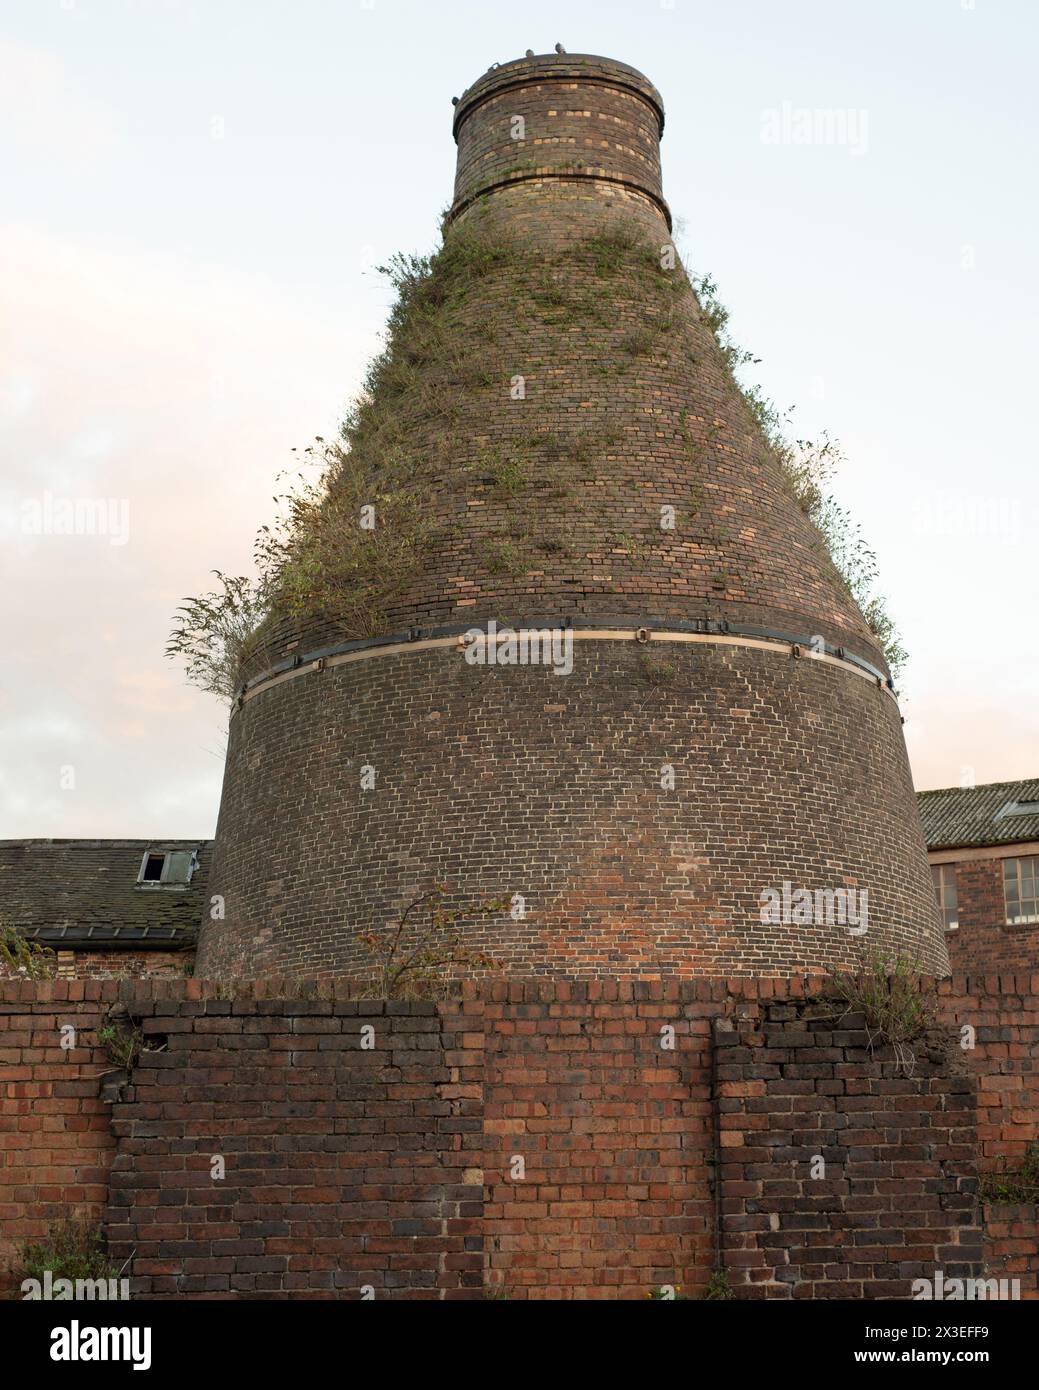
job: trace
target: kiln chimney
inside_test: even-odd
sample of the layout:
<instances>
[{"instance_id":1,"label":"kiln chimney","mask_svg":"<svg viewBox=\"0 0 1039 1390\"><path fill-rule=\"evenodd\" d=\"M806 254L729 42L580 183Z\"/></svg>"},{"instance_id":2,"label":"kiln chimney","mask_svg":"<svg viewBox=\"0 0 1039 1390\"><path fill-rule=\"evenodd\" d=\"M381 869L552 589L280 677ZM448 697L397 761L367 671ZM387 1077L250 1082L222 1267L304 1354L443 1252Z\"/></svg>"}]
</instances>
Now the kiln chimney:
<instances>
[{"instance_id":1,"label":"kiln chimney","mask_svg":"<svg viewBox=\"0 0 1039 1390\"><path fill-rule=\"evenodd\" d=\"M371 965L362 934L382 931L433 883L447 883L456 906L507 895L507 910L462 921L459 941L511 973L614 977L783 974L852 964L864 950L902 954L934 974L948 967L897 709L881 648L846 589L743 393L674 251L660 168L663 101L644 75L617 61L562 52L506 62L479 77L453 108L458 170L442 248L428 274L406 272L387 347L349 424L328 516L343 515L342 605L329 598L271 620L265 655L250 667L232 721L212 883L224 913L203 923L198 973L240 976L353 972ZM367 503L376 525L362 535L354 520Z\"/></svg>"}]
</instances>

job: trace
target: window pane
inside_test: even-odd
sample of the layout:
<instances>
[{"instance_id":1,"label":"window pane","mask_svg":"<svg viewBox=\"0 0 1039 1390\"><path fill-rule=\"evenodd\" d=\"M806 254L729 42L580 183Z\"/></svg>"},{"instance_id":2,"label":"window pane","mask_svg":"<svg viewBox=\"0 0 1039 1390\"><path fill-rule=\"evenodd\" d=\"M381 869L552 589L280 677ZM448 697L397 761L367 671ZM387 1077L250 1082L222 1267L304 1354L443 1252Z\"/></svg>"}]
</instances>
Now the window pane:
<instances>
[{"instance_id":1,"label":"window pane","mask_svg":"<svg viewBox=\"0 0 1039 1390\"><path fill-rule=\"evenodd\" d=\"M167 864L164 882L169 883L185 883L189 882L192 855L190 851L170 852L166 857Z\"/></svg>"},{"instance_id":2,"label":"window pane","mask_svg":"<svg viewBox=\"0 0 1039 1390\"><path fill-rule=\"evenodd\" d=\"M145 859L141 876L142 880L148 882L158 882L161 878L164 860L164 856L160 854L148 854Z\"/></svg>"}]
</instances>

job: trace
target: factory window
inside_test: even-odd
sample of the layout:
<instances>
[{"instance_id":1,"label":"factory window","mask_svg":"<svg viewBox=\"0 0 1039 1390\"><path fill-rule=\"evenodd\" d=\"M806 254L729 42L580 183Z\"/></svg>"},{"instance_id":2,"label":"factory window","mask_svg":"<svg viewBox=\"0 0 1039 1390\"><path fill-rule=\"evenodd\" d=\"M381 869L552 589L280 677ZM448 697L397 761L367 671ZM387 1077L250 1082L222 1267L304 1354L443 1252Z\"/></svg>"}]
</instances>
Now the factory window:
<instances>
[{"instance_id":1,"label":"factory window","mask_svg":"<svg viewBox=\"0 0 1039 1390\"><path fill-rule=\"evenodd\" d=\"M1004 884L1006 908L1006 920L1008 924L1030 924L1039 923L1039 857L1009 858L1004 860Z\"/></svg>"},{"instance_id":2,"label":"factory window","mask_svg":"<svg viewBox=\"0 0 1039 1390\"><path fill-rule=\"evenodd\" d=\"M165 886L185 886L189 883L197 861L193 851L147 851L143 856L137 884L156 887Z\"/></svg>"},{"instance_id":3,"label":"factory window","mask_svg":"<svg viewBox=\"0 0 1039 1390\"><path fill-rule=\"evenodd\" d=\"M939 908L946 930L953 930L959 927L955 872L955 865L932 865L932 875Z\"/></svg>"}]
</instances>

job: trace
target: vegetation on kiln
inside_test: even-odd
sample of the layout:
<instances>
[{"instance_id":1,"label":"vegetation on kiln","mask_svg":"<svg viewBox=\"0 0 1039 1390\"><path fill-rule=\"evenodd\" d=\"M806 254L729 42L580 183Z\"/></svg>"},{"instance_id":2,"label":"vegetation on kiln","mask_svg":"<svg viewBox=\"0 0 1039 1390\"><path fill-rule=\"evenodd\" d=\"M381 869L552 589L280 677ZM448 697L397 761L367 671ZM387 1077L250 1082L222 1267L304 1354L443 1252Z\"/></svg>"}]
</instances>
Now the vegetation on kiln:
<instances>
[{"instance_id":1,"label":"vegetation on kiln","mask_svg":"<svg viewBox=\"0 0 1039 1390\"><path fill-rule=\"evenodd\" d=\"M640 372L653 357L696 356L688 318L678 301L688 282L680 266L664 269L660 249L625 223L547 252L483 230L477 207L432 256L397 255L380 268L395 289L384 351L375 359L335 441L318 437L304 453L307 466L276 499L278 518L260 530L254 547L255 579L214 571L218 587L178 607L166 654L184 661L191 682L230 700L249 665L272 664L287 638L312 629L347 640L393 631L393 613L434 559L459 540L449 522L430 520L425 508L430 476L449 494L493 499L496 524L472 543L475 562L502 582L543 569L547 558L583 549L583 562L603 568L596 582L607 584L619 556L630 566L665 540L649 515L639 536L609 532L578 543L575 522L588 507L589 488L601 477L601 463L622 440L612 428L526 429L504 439L475 440L461 425L466 404L479 390L500 392L510 379L493 314L477 314L487 277L507 270L515 320L529 327L532 352L543 324L580 335L605 372ZM881 597L875 593L876 559L829 489L841 456L836 444L787 440L779 413L754 389L741 388L844 584L897 671L905 656ZM755 359L732 344L713 280L693 280L706 322L733 373ZM703 488L694 487L694 515L722 554L731 535L720 517L705 516ZM719 569L712 587L729 592L739 576ZM638 301L640 324L633 330L619 307ZM532 525L530 502L552 502ZM558 527L540 525L549 511L561 517ZM689 426L683 416L683 434L696 461ZM699 448L712 448L712 425ZM535 373L552 364L533 361Z\"/></svg>"},{"instance_id":2,"label":"vegetation on kiln","mask_svg":"<svg viewBox=\"0 0 1039 1390\"><path fill-rule=\"evenodd\" d=\"M833 481L845 459L841 446L825 433L816 441L791 438L788 429L790 421L756 386L744 386L739 379L740 368L760 361L733 341L727 330L729 312L719 300L715 281L709 275L693 280L704 320L716 337L730 371L756 419L773 454L779 462L801 508L819 532L838 578L855 603L883 651L894 678L902 671L908 656L887 606L886 598L876 590L878 560L848 511L839 505L832 492Z\"/></svg>"}]
</instances>

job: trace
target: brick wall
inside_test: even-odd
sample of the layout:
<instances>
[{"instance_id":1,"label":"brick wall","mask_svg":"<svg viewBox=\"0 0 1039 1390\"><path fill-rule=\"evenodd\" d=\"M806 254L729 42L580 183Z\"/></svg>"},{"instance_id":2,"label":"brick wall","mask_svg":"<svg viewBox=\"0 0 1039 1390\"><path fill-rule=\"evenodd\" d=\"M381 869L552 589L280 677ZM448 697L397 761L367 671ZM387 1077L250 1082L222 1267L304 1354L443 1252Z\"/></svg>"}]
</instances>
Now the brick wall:
<instances>
[{"instance_id":1,"label":"brick wall","mask_svg":"<svg viewBox=\"0 0 1039 1390\"><path fill-rule=\"evenodd\" d=\"M969 1045L961 1050L978 1082L978 1171L991 1172L1005 1166L1019 1166L1030 1144L1039 1141L1039 974L956 975L939 985L944 1015ZM964 1026L973 1030L973 1036L960 1033Z\"/></svg>"},{"instance_id":2,"label":"brick wall","mask_svg":"<svg viewBox=\"0 0 1039 1390\"><path fill-rule=\"evenodd\" d=\"M105 1202L105 1170L112 1165L106 1227L117 1259L135 1250L135 1290L155 1297L358 1297L368 1284L379 1298L560 1297L635 1298L664 1283L696 1296L720 1262L741 1297L907 1296L913 1272L978 1263L982 1245L968 1210L975 1151L989 1164L1023 1141L1037 1111L1033 1071L1039 978L943 983L949 1021L975 1020L977 1047L946 1062L923 1055L912 1077L895 1076L869 1057L853 1018L834 1024L814 982L799 979L613 983L590 981L468 982L461 997L433 1005L352 1001L343 982L267 982L229 998L204 981L78 981L0 986L3 1071L0 1261L9 1263L14 1246L71 1210L96 1217ZM98 1093L104 1062L89 1033L117 997L164 1048L145 1055L108 1117ZM985 1252L994 1273L1016 1272L1032 1290L1039 1250L1028 1212L991 1208ZM58 1028L78 1022L83 1047L62 1054ZM825 1178L808 1178L804 1163L818 1151L828 1162ZM974 1148L974 1073L982 1142ZM973 1002L967 987L988 992L985 1008ZM359 1046L367 1024L374 1028L372 1050ZM213 1180L213 1157L225 1160L225 1177Z\"/></svg>"},{"instance_id":3,"label":"brick wall","mask_svg":"<svg viewBox=\"0 0 1039 1390\"><path fill-rule=\"evenodd\" d=\"M116 1259L134 1256L135 1291L149 1295L359 1297L367 1285L377 1297L433 1298L481 1288L480 1187L459 1137L480 1119L461 1116L446 1058L456 1042L432 1003L401 1005L333 998L203 1000L190 988L184 1001L141 1000L138 1005L145 1033L163 1039L165 1050L144 1055L125 1098L112 1107L118 1154L113 1167L106 1229ZM224 1163L224 1176L214 1179L214 1160Z\"/></svg>"},{"instance_id":4,"label":"brick wall","mask_svg":"<svg viewBox=\"0 0 1039 1390\"><path fill-rule=\"evenodd\" d=\"M545 982L494 986L487 1001L466 999L465 1013L479 1009L484 1049L484 1232L488 1286L522 1298L637 1298L666 1283L694 1292L706 1283L712 1268L713 1201L711 1184L712 1122L710 1071L710 1019L725 1007L723 982L695 985ZM512 1164L523 1160L523 1180L512 1178Z\"/></svg>"},{"instance_id":5,"label":"brick wall","mask_svg":"<svg viewBox=\"0 0 1039 1390\"><path fill-rule=\"evenodd\" d=\"M832 1000L767 1001L747 1019L720 1021L717 1029L723 1244L731 1282L744 1296L779 1298L904 1299L913 1279L933 1279L938 1268L949 1278L976 1277L982 1270L982 1233L975 1207L975 1101L973 1080L943 1033L916 1047L911 1075L897 1074L888 1048L871 1057L863 1020Z\"/></svg>"},{"instance_id":6,"label":"brick wall","mask_svg":"<svg viewBox=\"0 0 1039 1390\"><path fill-rule=\"evenodd\" d=\"M93 950L57 951L54 972L59 978L140 978L149 977L182 978L194 962L194 950L160 951L121 948L117 950Z\"/></svg>"},{"instance_id":7,"label":"brick wall","mask_svg":"<svg viewBox=\"0 0 1039 1390\"><path fill-rule=\"evenodd\" d=\"M102 1000L115 1001L117 982L80 981L39 983L0 981L0 1298L11 1290L11 1273L16 1247L45 1234L50 1224L71 1217L97 1222L107 1201L108 1171L116 1146L107 1106L100 1097L100 1076L112 1066L93 1040ZM64 1034L64 1048L62 1028L71 1024L75 1035Z\"/></svg>"},{"instance_id":8,"label":"brick wall","mask_svg":"<svg viewBox=\"0 0 1039 1390\"><path fill-rule=\"evenodd\" d=\"M995 974L1032 971L1039 963L1039 924L1011 925L1007 923L1003 879L1003 863L1001 858L990 857L945 864L955 872L959 921L958 928L946 933L951 968L954 973ZM1006 856L1014 857L1013 847L1007 847Z\"/></svg>"},{"instance_id":9,"label":"brick wall","mask_svg":"<svg viewBox=\"0 0 1039 1390\"><path fill-rule=\"evenodd\" d=\"M671 679L654 685L643 666L647 650L636 642L576 642L573 673L561 680L545 667L478 668L452 648L383 656L330 668L259 692L233 719L210 888L224 899L226 916L203 924L197 967L200 976L235 978L288 973L355 973L369 959L358 934L385 930L394 915L435 881L448 882L457 906L520 893L526 914L464 920L457 929L465 945L489 953L502 973L628 978L781 974L854 962L860 939L838 924L761 923L761 892L791 884L811 890L852 886L868 892L871 940L943 974L946 956L895 704L886 693L836 667L744 647L664 646ZM375 787L362 786L361 767L375 768Z\"/></svg>"},{"instance_id":10,"label":"brick wall","mask_svg":"<svg viewBox=\"0 0 1039 1390\"><path fill-rule=\"evenodd\" d=\"M1020 1281L1021 1300L1039 1301L1039 1203L1017 1204L988 1204L984 1208L985 1258L986 1274L992 1278Z\"/></svg>"}]
</instances>

